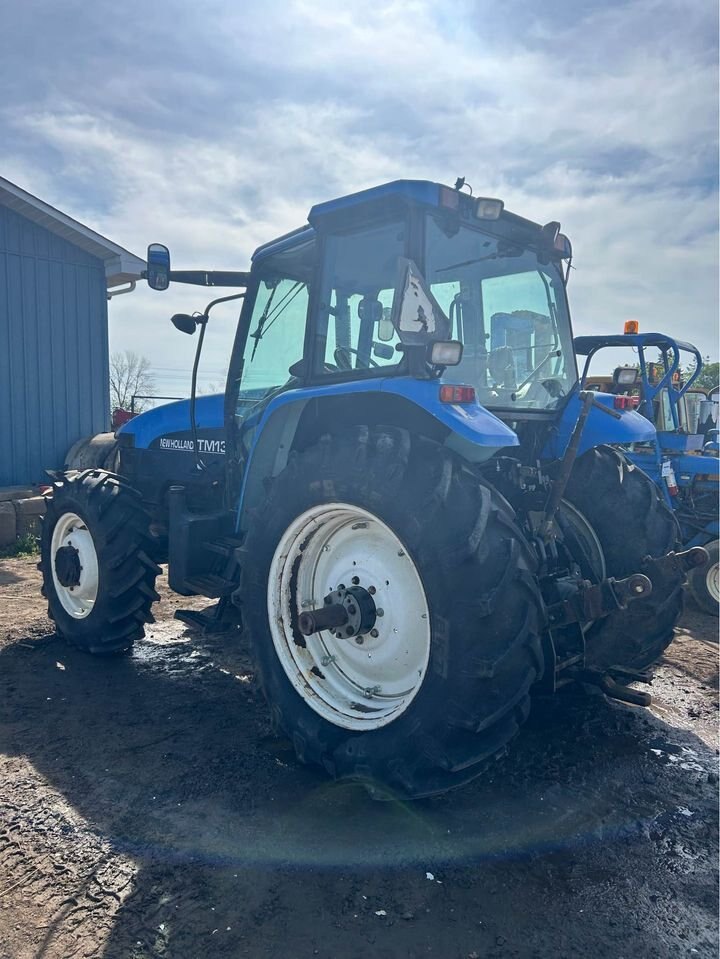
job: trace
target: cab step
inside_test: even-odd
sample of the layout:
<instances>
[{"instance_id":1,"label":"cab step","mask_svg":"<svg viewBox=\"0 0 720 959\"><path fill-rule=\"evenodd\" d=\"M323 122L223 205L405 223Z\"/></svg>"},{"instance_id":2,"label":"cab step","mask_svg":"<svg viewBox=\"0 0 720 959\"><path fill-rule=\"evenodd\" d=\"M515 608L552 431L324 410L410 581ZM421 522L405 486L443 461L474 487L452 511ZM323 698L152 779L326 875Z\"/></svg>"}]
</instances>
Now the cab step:
<instances>
[{"instance_id":1,"label":"cab step","mask_svg":"<svg viewBox=\"0 0 720 959\"><path fill-rule=\"evenodd\" d=\"M232 537L228 536L213 540L204 544L204 549L226 558L231 558L235 550L241 547L243 540L238 537Z\"/></svg>"}]
</instances>

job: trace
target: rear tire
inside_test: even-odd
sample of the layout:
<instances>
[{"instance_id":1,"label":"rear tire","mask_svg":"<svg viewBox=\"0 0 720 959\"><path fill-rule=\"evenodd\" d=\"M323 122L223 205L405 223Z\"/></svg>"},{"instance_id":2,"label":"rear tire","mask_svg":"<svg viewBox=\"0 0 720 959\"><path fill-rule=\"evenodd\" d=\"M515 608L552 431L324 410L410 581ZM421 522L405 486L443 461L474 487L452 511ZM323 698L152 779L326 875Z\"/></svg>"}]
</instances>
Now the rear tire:
<instances>
[{"instance_id":1,"label":"rear tire","mask_svg":"<svg viewBox=\"0 0 720 959\"><path fill-rule=\"evenodd\" d=\"M539 635L540 597L534 576L535 558L514 522L513 510L498 493L478 480L453 453L435 443L393 427L351 427L342 436L326 436L308 450L292 453L286 468L273 482L267 499L254 518L247 536L241 588L238 592L253 643L259 681L269 703L274 724L290 736L299 760L321 766L334 778L365 781L375 792L415 798L443 792L477 777L488 760L501 753L529 714L529 689L544 672ZM425 634L429 653L426 670L392 715L363 724L364 705L373 706L358 687L358 717L315 701L324 696L325 673L339 668L330 655L334 649L339 659L366 655L366 648L326 631L313 635L326 644L323 661L314 662L318 643L306 642L296 625L304 601L297 583L309 582L302 565L313 550L307 515L332 522L356 509L365 515L368 528L385 528L384 542L399 544L419 576L420 592L411 584L404 590L409 619L404 619L402 598L383 577L376 598L386 607L378 636L368 645L385 643L382 623L398 623L395 632L408 650ZM357 542L348 535L347 558L338 558L337 579L348 562L347 585L353 580L353 558L369 533L362 524L346 520L345 530L356 530ZM365 661L357 675L381 687L388 674ZM290 647L290 658L306 663L307 686L282 650L282 641ZM288 553L288 531L299 530L295 553ZM318 593L336 585L318 576ZM276 587L279 571L286 586Z\"/></svg>"},{"instance_id":2,"label":"rear tire","mask_svg":"<svg viewBox=\"0 0 720 959\"><path fill-rule=\"evenodd\" d=\"M148 531L148 519L139 494L118 477L100 470L87 470L76 473L60 474L53 484L53 495L48 498L46 514L42 521L40 570L43 574L43 595L48 599L48 616L55 621L57 632L71 644L93 654L111 654L128 650L135 640L144 637L144 623L154 622L150 607L159 597L155 590L155 580L160 569L150 557L151 543Z\"/></svg>"},{"instance_id":3,"label":"rear tire","mask_svg":"<svg viewBox=\"0 0 720 959\"><path fill-rule=\"evenodd\" d=\"M709 555L709 561L707 565L700 568L693 568L689 574L688 584L691 595L700 609L708 614L717 616L719 611L719 541L715 540L704 545Z\"/></svg>"},{"instance_id":4,"label":"rear tire","mask_svg":"<svg viewBox=\"0 0 720 959\"><path fill-rule=\"evenodd\" d=\"M630 463L623 454L611 447L602 446L590 450L579 458L572 473L565 495L583 514L593 527L603 550L607 574L619 579L642 570L645 556L660 557L679 547L679 532L675 517L663 501L657 487L644 472ZM595 667L622 666L643 670L653 664L672 641L674 627L683 609L683 578L680 574L652 572L653 592L649 598L631 603L626 610L619 610L596 622L586 635L586 665Z\"/></svg>"}]
</instances>

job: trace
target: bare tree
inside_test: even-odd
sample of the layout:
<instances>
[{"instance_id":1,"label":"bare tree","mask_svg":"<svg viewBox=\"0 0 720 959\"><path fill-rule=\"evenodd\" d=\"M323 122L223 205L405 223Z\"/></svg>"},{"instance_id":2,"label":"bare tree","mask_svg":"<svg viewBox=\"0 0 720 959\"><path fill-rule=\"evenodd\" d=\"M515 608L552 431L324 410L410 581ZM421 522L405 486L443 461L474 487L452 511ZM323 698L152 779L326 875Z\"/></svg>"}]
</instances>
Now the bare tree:
<instances>
[{"instance_id":1,"label":"bare tree","mask_svg":"<svg viewBox=\"0 0 720 959\"><path fill-rule=\"evenodd\" d=\"M110 391L111 409L130 409L133 396L137 394L148 395L155 395L155 381L150 369L151 365L148 359L130 350L113 352L110 358ZM135 404L135 412L142 412L148 405L147 400L138 400Z\"/></svg>"}]
</instances>

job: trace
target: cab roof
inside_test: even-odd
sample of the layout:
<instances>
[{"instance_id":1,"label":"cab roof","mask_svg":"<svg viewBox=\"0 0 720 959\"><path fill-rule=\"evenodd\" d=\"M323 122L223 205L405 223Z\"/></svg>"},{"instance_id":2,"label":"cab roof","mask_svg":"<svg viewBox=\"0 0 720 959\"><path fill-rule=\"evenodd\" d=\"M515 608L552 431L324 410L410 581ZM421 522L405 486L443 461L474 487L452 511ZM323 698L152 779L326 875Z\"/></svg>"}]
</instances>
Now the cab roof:
<instances>
[{"instance_id":1,"label":"cab roof","mask_svg":"<svg viewBox=\"0 0 720 959\"><path fill-rule=\"evenodd\" d=\"M386 183L354 193L313 205L308 216L308 224L281 236L258 247L252 257L254 262L312 240L316 236L315 231L321 220L366 205L403 200L431 207L440 207L444 205L441 198L457 193L462 206L473 204L478 198L439 183L423 180L408 180L402 179ZM500 219L513 232L528 235L539 233L543 228L540 224L504 210Z\"/></svg>"}]
</instances>

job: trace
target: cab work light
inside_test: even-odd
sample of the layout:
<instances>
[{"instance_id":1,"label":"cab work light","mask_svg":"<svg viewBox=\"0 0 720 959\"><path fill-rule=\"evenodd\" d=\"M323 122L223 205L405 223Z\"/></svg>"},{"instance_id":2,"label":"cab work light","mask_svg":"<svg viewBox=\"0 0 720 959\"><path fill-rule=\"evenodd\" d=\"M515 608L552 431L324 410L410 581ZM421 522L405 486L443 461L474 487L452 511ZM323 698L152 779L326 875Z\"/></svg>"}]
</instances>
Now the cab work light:
<instances>
[{"instance_id":1,"label":"cab work light","mask_svg":"<svg viewBox=\"0 0 720 959\"><path fill-rule=\"evenodd\" d=\"M487 220L498 220L503 211L504 205L503 200L488 198L479 198L476 200L475 213L476 218Z\"/></svg>"},{"instance_id":2,"label":"cab work light","mask_svg":"<svg viewBox=\"0 0 720 959\"><path fill-rule=\"evenodd\" d=\"M432 365L445 366L456 366L461 362L463 350L463 345L460 341L453 340L449 341L439 341L432 343L429 353L429 360Z\"/></svg>"},{"instance_id":3,"label":"cab work light","mask_svg":"<svg viewBox=\"0 0 720 959\"><path fill-rule=\"evenodd\" d=\"M639 369L632 367L628 367L624 368L620 368L616 371L617 383L624 386L635 385L640 379L640 373Z\"/></svg>"},{"instance_id":4,"label":"cab work light","mask_svg":"<svg viewBox=\"0 0 720 959\"><path fill-rule=\"evenodd\" d=\"M462 385L445 384L440 387L439 395L441 403L454 404L465 404L474 403L476 399L475 387Z\"/></svg>"}]
</instances>

